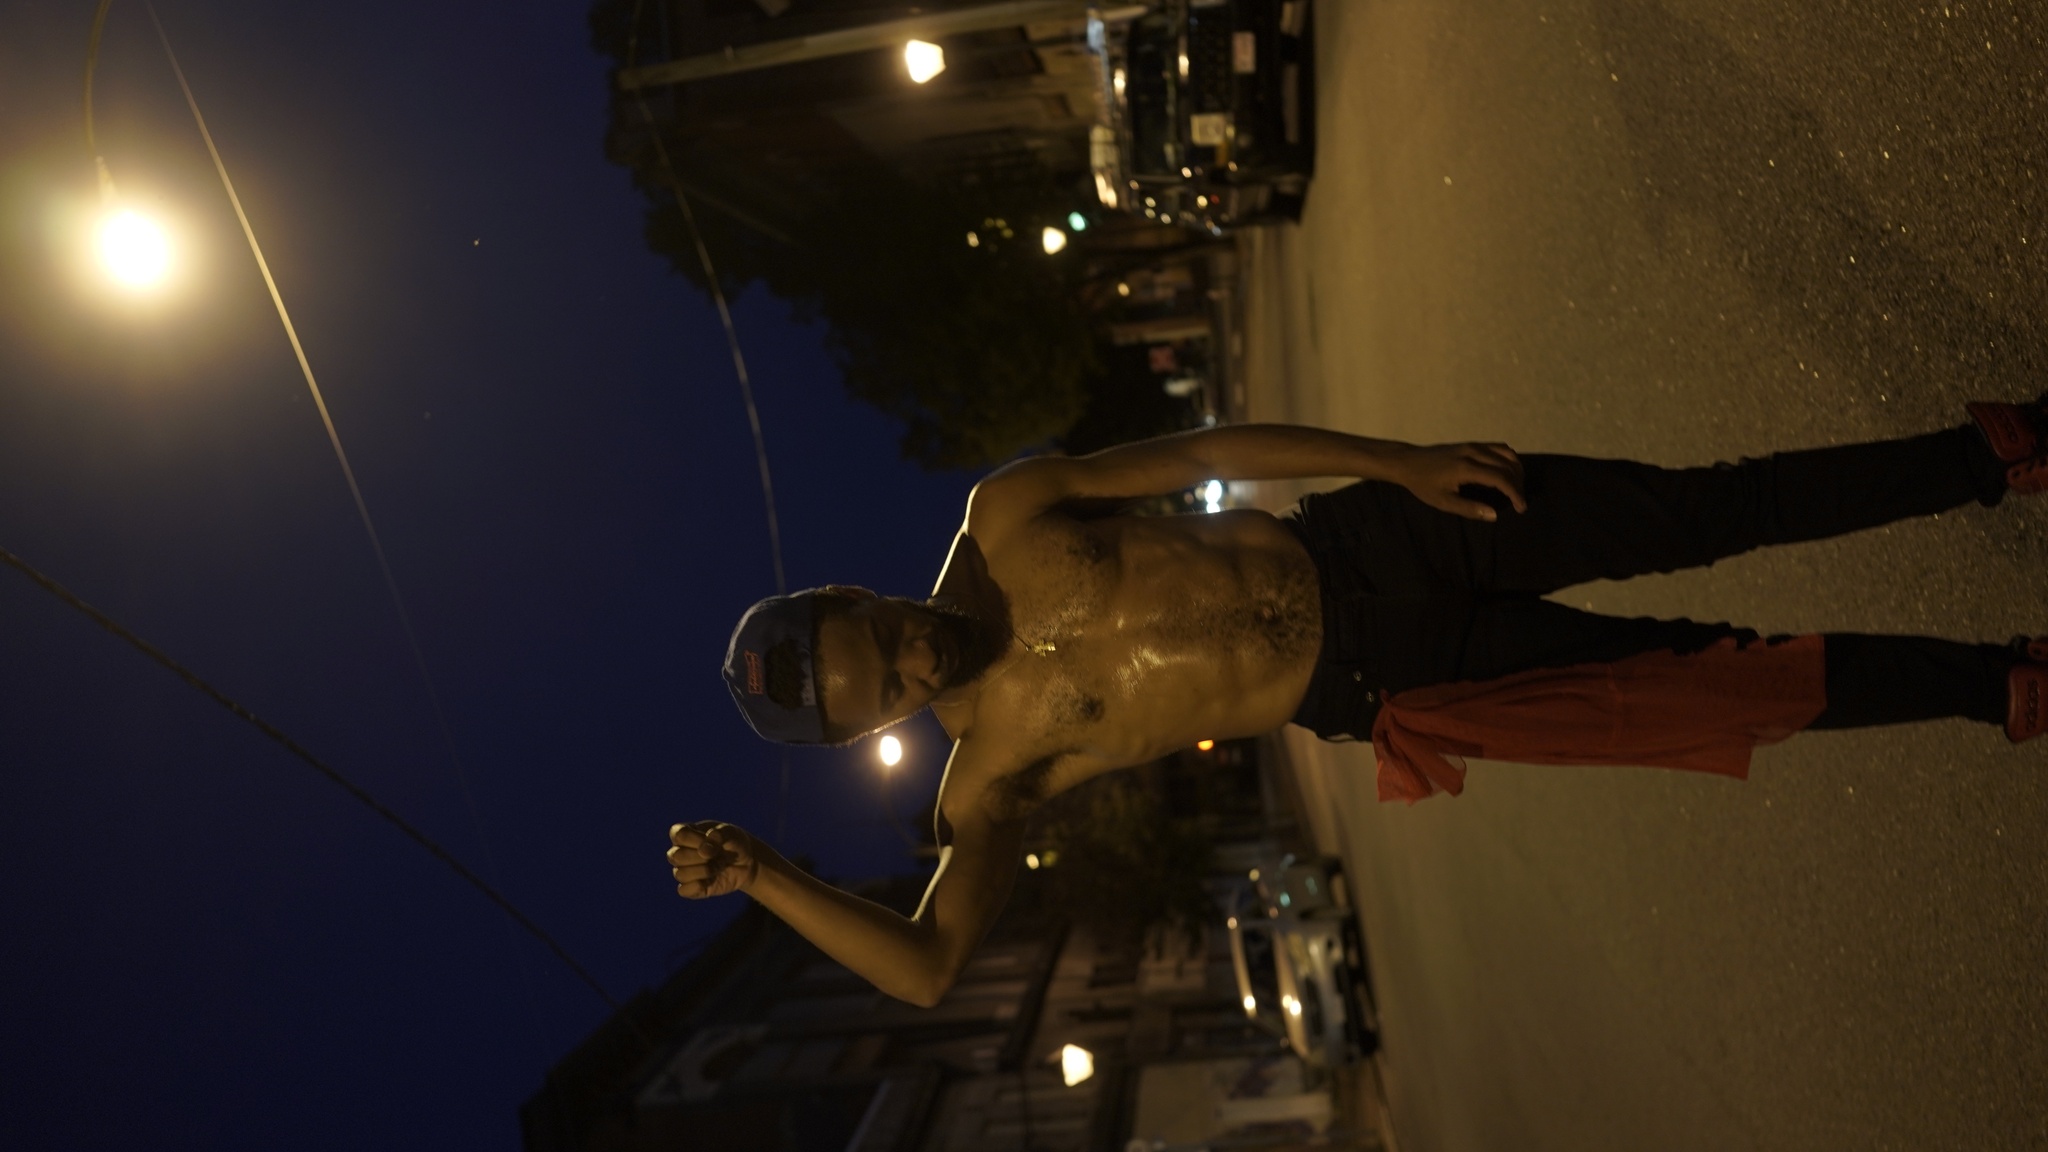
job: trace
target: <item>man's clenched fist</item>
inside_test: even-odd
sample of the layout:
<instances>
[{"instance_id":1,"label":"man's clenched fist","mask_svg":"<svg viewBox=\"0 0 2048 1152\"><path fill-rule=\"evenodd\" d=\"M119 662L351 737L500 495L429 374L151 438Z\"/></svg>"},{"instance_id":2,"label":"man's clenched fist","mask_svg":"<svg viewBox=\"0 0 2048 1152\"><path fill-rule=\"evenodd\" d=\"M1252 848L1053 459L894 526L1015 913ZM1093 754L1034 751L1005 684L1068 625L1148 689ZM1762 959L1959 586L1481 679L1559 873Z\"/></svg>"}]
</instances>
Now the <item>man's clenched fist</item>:
<instances>
[{"instance_id":1,"label":"man's clenched fist","mask_svg":"<svg viewBox=\"0 0 2048 1152\"><path fill-rule=\"evenodd\" d=\"M758 859L753 838L738 826L709 821L673 825L670 830L671 846L667 853L679 895L693 899L717 896L744 889L752 883L758 871Z\"/></svg>"}]
</instances>

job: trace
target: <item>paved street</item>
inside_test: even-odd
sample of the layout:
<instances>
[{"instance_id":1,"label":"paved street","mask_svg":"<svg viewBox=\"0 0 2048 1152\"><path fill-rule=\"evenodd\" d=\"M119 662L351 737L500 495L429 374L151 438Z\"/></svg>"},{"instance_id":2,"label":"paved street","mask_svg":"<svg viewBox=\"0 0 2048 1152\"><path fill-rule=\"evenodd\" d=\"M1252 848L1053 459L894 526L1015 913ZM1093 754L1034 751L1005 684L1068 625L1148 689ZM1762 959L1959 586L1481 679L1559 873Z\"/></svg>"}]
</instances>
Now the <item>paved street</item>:
<instances>
[{"instance_id":1,"label":"paved street","mask_svg":"<svg viewBox=\"0 0 2048 1152\"><path fill-rule=\"evenodd\" d=\"M1303 224L1246 239L1248 411L1410 440L1503 438L1521 447L1692 464L1769 450L1914 432L1958 422L1963 399L2029 397L2048 384L2042 337L2048 310L2048 34L2034 5L1847 3L1346 0L1318 5L1321 165ZM1474 766L1466 795L1405 808L1373 803L1370 751L1294 740L1347 854L1373 950L1395 1123L1405 1150L2048 1148L2048 746L2013 751L1993 729L1951 722L1914 728L1808 735L1760 754L1750 783L1647 770ZM1706 572L1568 590L1561 599L1600 611L1734 620L1767 631L1864 630L1997 639L2048 626L2048 498L1728 561Z\"/></svg>"}]
</instances>

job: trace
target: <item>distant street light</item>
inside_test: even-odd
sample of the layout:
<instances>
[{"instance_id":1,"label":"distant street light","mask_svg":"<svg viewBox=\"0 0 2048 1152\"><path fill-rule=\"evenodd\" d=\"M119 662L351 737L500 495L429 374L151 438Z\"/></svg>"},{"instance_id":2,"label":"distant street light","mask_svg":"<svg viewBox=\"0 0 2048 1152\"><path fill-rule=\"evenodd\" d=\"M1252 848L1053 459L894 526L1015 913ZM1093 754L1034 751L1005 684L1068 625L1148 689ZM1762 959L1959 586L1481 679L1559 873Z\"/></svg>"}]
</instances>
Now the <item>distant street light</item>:
<instances>
[{"instance_id":1,"label":"distant street light","mask_svg":"<svg viewBox=\"0 0 2048 1152\"><path fill-rule=\"evenodd\" d=\"M1067 235L1064 231L1054 226L1046 226L1042 233L1042 243L1045 251L1048 255L1055 254L1063 250L1067 245L1068 240Z\"/></svg>"},{"instance_id":2,"label":"distant street light","mask_svg":"<svg viewBox=\"0 0 2048 1152\"><path fill-rule=\"evenodd\" d=\"M1063 1082L1068 1087L1073 1087L1089 1079L1094 1073L1094 1062L1092 1053L1086 1049L1070 1043L1063 1046L1059 1054Z\"/></svg>"},{"instance_id":3,"label":"distant street light","mask_svg":"<svg viewBox=\"0 0 2048 1152\"><path fill-rule=\"evenodd\" d=\"M939 45L920 40L912 40L905 45L903 53L906 67L913 83L924 84L944 71L946 67L944 49Z\"/></svg>"},{"instance_id":4,"label":"distant street light","mask_svg":"<svg viewBox=\"0 0 2048 1152\"><path fill-rule=\"evenodd\" d=\"M1078 233L1086 230L1088 223L1087 218L1077 211L1068 213L1067 220L1069 228L1073 231Z\"/></svg>"},{"instance_id":5,"label":"distant street light","mask_svg":"<svg viewBox=\"0 0 2048 1152\"><path fill-rule=\"evenodd\" d=\"M894 735L883 735L876 743L877 756L883 770L876 777L886 822L904 843L905 847L915 851L919 843L898 819L890 793L894 776L893 768L903 760L904 750L901 740Z\"/></svg>"}]
</instances>

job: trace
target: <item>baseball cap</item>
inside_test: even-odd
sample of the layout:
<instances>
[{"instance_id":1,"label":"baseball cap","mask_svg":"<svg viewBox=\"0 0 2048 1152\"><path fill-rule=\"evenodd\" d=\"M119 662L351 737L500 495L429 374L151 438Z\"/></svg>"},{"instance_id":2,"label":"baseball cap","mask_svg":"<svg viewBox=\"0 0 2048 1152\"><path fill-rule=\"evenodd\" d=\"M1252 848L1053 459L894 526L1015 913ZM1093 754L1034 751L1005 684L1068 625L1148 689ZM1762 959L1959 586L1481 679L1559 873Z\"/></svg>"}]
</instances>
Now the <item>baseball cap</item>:
<instances>
[{"instance_id":1,"label":"baseball cap","mask_svg":"<svg viewBox=\"0 0 2048 1152\"><path fill-rule=\"evenodd\" d=\"M733 632L723 667L724 680L748 724L763 738L782 743L815 744L824 742L824 722L817 692L813 654L816 588L763 599L747 610ZM779 667L793 667L798 673L779 701L769 694L771 660Z\"/></svg>"}]
</instances>

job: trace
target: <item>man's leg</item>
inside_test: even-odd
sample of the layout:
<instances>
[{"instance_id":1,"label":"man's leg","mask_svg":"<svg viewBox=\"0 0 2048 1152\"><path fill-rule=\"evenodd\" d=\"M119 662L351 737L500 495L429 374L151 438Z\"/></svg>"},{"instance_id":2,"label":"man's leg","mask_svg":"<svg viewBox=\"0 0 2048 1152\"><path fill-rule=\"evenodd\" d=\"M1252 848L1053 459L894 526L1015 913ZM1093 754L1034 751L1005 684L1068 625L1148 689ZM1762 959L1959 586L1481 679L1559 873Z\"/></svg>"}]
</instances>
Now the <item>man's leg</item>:
<instances>
[{"instance_id":1,"label":"man's leg","mask_svg":"<svg viewBox=\"0 0 2048 1152\"><path fill-rule=\"evenodd\" d=\"M1387 694L1444 683L1491 680L1536 668L1608 663L1649 651L1695 652L1727 637L1749 642L1759 638L1755 631L1722 623L1599 615L1533 596L1454 596L1372 598L1351 608L1365 617L1362 649L1373 666L1370 674Z\"/></svg>"},{"instance_id":2,"label":"man's leg","mask_svg":"<svg viewBox=\"0 0 2048 1152\"><path fill-rule=\"evenodd\" d=\"M2023 660L2011 645L1972 644L1925 637L1832 633L1825 635L1827 707L1810 727L1814 729L1860 728L1950 717L1962 717L2004 726L2013 708L2012 669ZM2007 732L2018 739L2032 732Z\"/></svg>"},{"instance_id":3,"label":"man's leg","mask_svg":"<svg viewBox=\"0 0 2048 1152\"><path fill-rule=\"evenodd\" d=\"M1725 638L1756 639L1757 633L1725 624L1602 616L1532 596L1476 596L1459 593L1387 596L1346 588L1341 580L1324 599L1324 637L1317 667L1294 721L1326 739L1366 739L1381 703L1390 694L1447 683L1490 680L1535 668L1611 662L1651 650L1697 651Z\"/></svg>"},{"instance_id":4,"label":"man's leg","mask_svg":"<svg viewBox=\"0 0 2048 1152\"><path fill-rule=\"evenodd\" d=\"M1973 425L1905 439L1783 453L1708 467L1668 469L1633 462L1538 454L1524 455L1527 513L1503 508L1496 522L1474 521L1432 509L1397 485L1369 481L1304 501L1300 515L1304 532L1350 554L1365 585L1384 595L1444 591L1544 593L1578 583L1700 566L1762 546L1819 539L1955 508L1972 501L1995 504L2005 491L2005 467Z\"/></svg>"},{"instance_id":5,"label":"man's leg","mask_svg":"<svg viewBox=\"0 0 2048 1152\"><path fill-rule=\"evenodd\" d=\"M1609 663L1651 651L1696 652L1724 639L1763 644L1757 632L1723 623L1603 616L1532 596L1377 596L1364 593L1327 602L1324 653L1296 721L1328 739L1366 739L1378 708L1388 695L1444 683L1488 681L1537 668ZM1825 729L1864 727L1957 717L2004 725L2008 736L2019 741L2048 730L2048 643L2037 642L2031 651L2010 645L1974 644L1933 638L1839 633L1825 635L1826 708L1810 727Z\"/></svg>"},{"instance_id":6,"label":"man's leg","mask_svg":"<svg viewBox=\"0 0 2048 1152\"><path fill-rule=\"evenodd\" d=\"M1810 727L1817 729L1859 728L1958 717L2001 726L2007 723L2013 700L2012 669L2025 661L2023 651L2011 645L1968 643L1930 637L1829 633L1824 635L1827 707ZM1610 662L1648 651L1693 652L1729 636L1744 642L1762 642L1754 631L1725 624L1601 616L1539 599L1510 599L1476 605L1464 633L1454 674L1442 680L1483 681L1534 668Z\"/></svg>"}]
</instances>

